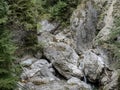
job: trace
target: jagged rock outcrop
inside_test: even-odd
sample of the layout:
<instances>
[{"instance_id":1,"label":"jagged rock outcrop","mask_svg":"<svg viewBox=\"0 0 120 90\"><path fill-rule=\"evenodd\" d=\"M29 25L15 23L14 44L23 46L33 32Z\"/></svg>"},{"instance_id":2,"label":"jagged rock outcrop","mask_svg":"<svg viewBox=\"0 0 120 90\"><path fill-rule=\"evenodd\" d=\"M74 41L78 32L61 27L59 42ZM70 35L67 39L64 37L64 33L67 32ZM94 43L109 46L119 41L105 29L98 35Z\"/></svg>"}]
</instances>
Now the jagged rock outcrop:
<instances>
[{"instance_id":1,"label":"jagged rock outcrop","mask_svg":"<svg viewBox=\"0 0 120 90\"><path fill-rule=\"evenodd\" d=\"M45 47L44 54L47 58L48 59L52 62L54 67L58 70L60 74L67 78L71 78L72 76L76 76L80 78L81 77L84 75L82 74L81 70L79 70L77 66L79 57L75 51L68 45L64 43L56 43L52 45L46 48Z\"/></svg>"},{"instance_id":2,"label":"jagged rock outcrop","mask_svg":"<svg viewBox=\"0 0 120 90\"><path fill-rule=\"evenodd\" d=\"M120 70L119 69L113 72L112 73L111 79L109 81L109 83L108 83L103 86L103 90L119 90L120 88L120 86L118 84L118 79L120 75Z\"/></svg>"},{"instance_id":3,"label":"jagged rock outcrop","mask_svg":"<svg viewBox=\"0 0 120 90\"><path fill-rule=\"evenodd\" d=\"M21 76L23 80L29 79L29 83L32 82L31 86L34 85L35 89L36 90L92 90L96 89L92 87L96 87L100 90L119 90L118 79L120 76L119 67L116 68L116 63L120 60L116 60L111 56L110 56L112 52L110 52L106 43L105 43L109 39L112 32L111 28L115 27L114 22L115 18L119 16L120 15L119 13L118 6L115 6L120 4L120 0L83 0L81 3L73 13L70 20L70 26L60 31L60 30L55 34L51 34L51 29L55 28L54 24L52 24L47 21L42 21L41 26L42 24L42 30L38 36L38 41L44 43L43 53L39 60L38 59L36 60L28 59L21 62L24 66L25 71ZM119 35L116 40L119 42ZM103 43L105 44L100 44Z\"/></svg>"},{"instance_id":4,"label":"jagged rock outcrop","mask_svg":"<svg viewBox=\"0 0 120 90\"><path fill-rule=\"evenodd\" d=\"M74 37L76 45L76 49L78 53L79 52L80 54L81 50L83 52L88 49L92 48L92 40L95 38L96 34L96 30L97 16L97 12L95 8L94 7L93 2L89 1L85 2L87 3L84 2L78 6L77 10L74 11L72 16L71 19L71 27L75 34Z\"/></svg>"},{"instance_id":5,"label":"jagged rock outcrop","mask_svg":"<svg viewBox=\"0 0 120 90\"><path fill-rule=\"evenodd\" d=\"M92 82L96 82L96 80L98 80L100 78L102 71L105 66L105 63L104 63L102 58L98 56L94 53L93 54L92 50L89 50L88 52L87 50L83 56L83 59L80 60L80 64L79 68L83 69L84 73L88 80Z\"/></svg>"},{"instance_id":6,"label":"jagged rock outcrop","mask_svg":"<svg viewBox=\"0 0 120 90\"><path fill-rule=\"evenodd\" d=\"M41 82L45 82L43 81L48 82L49 82L49 81L57 79L53 74L54 72L53 67L52 69L51 64L49 64L47 60L43 59L39 59L41 60L37 60L28 67L23 67L23 71L24 70L22 74L21 75L21 79L24 80L29 80L29 81L37 83L38 81L38 83ZM27 60L25 61L29 63L29 61ZM46 78L48 79L45 79ZM39 81L40 80L42 81Z\"/></svg>"}]
</instances>

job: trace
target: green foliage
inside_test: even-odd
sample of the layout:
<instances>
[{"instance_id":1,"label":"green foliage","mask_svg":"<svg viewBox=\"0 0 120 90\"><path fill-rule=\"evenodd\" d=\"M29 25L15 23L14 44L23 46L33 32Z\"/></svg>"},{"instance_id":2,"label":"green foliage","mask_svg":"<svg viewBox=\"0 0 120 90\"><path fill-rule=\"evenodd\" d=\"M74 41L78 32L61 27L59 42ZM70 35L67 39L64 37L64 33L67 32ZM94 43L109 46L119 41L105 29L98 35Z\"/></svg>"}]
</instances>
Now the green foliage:
<instances>
[{"instance_id":1,"label":"green foliage","mask_svg":"<svg viewBox=\"0 0 120 90\"><path fill-rule=\"evenodd\" d=\"M43 53L44 46L45 44L41 42L35 45L33 46L35 47L30 47L27 51L26 49L27 52L32 54L33 55L37 54L37 52L39 52Z\"/></svg>"},{"instance_id":2,"label":"green foliage","mask_svg":"<svg viewBox=\"0 0 120 90\"><path fill-rule=\"evenodd\" d=\"M16 84L15 79L16 78L7 77L3 79L2 77L0 80L0 90L14 90L15 86L15 82Z\"/></svg>"},{"instance_id":3,"label":"green foliage","mask_svg":"<svg viewBox=\"0 0 120 90\"><path fill-rule=\"evenodd\" d=\"M22 40L23 42L22 46L21 46L17 44L19 46L17 47L22 47L22 48L34 46L35 43L36 45L37 41L37 27L38 29L37 24L38 20L37 19L38 15L38 11L36 3L36 0L7 0L7 1L9 8L8 15L8 19L7 23L8 25L10 30L12 31L14 28L14 32L16 29L16 33L18 29L19 31L22 30L21 32L25 32L25 35L21 38L21 42Z\"/></svg>"},{"instance_id":4,"label":"green foliage","mask_svg":"<svg viewBox=\"0 0 120 90\"><path fill-rule=\"evenodd\" d=\"M0 11L1 9L0 14L0 90L14 90L16 81L14 76L13 75L12 69L13 67L12 65L14 56L14 52L16 48L15 47L10 39L11 39L11 35L10 32L7 27L7 20L8 10L8 6L6 2L4 1L6 0L1 0L0 3Z\"/></svg>"},{"instance_id":5,"label":"green foliage","mask_svg":"<svg viewBox=\"0 0 120 90\"><path fill-rule=\"evenodd\" d=\"M12 65L13 60L14 56L13 58L15 48L10 39L10 37L9 32L5 29L5 25L0 25L0 39L1 37L0 42L0 90L13 90L15 85L15 79L12 74L12 70L13 66Z\"/></svg>"},{"instance_id":6,"label":"green foliage","mask_svg":"<svg viewBox=\"0 0 120 90\"><path fill-rule=\"evenodd\" d=\"M61 1L58 1L60 2L56 2L58 3L56 4L52 7L50 9L51 19L61 20L62 21L63 20L64 22L67 18L65 16L64 12L67 12L67 4L65 2Z\"/></svg>"},{"instance_id":7,"label":"green foliage","mask_svg":"<svg viewBox=\"0 0 120 90\"><path fill-rule=\"evenodd\" d=\"M115 56L119 59L120 59L120 42L117 41L117 39L120 35L120 18L116 18L118 19L115 19L115 27L114 27L110 36L111 37L109 41L109 44L113 45L112 46L113 51Z\"/></svg>"},{"instance_id":8,"label":"green foliage","mask_svg":"<svg viewBox=\"0 0 120 90\"><path fill-rule=\"evenodd\" d=\"M79 0L38 0L36 1L40 4L37 4L37 7L39 7L38 13L39 13L41 17L39 18L42 18L47 15L47 20L48 18L49 16L49 20L52 21L53 20L61 22L61 24L69 24L69 19L72 13L72 12L77 6L81 1Z\"/></svg>"},{"instance_id":9,"label":"green foliage","mask_svg":"<svg viewBox=\"0 0 120 90\"><path fill-rule=\"evenodd\" d=\"M7 18L6 13L7 15L8 6L6 2L3 1L5 0L0 0L0 24L6 22Z\"/></svg>"},{"instance_id":10,"label":"green foliage","mask_svg":"<svg viewBox=\"0 0 120 90\"><path fill-rule=\"evenodd\" d=\"M19 26L23 26L24 28L24 29L28 30L32 29L36 27L36 23L37 11L35 4L35 0L8 0L9 10L9 22Z\"/></svg>"}]
</instances>

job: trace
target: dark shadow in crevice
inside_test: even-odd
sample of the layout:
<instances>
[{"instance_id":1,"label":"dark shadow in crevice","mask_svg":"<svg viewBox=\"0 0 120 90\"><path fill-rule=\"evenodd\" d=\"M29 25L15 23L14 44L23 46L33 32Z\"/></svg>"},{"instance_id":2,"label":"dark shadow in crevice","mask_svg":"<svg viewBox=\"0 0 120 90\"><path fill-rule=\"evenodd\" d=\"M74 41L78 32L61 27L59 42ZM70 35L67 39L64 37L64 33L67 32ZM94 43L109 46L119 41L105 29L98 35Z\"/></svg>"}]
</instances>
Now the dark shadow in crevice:
<instances>
[{"instance_id":1,"label":"dark shadow in crevice","mask_svg":"<svg viewBox=\"0 0 120 90\"><path fill-rule=\"evenodd\" d=\"M54 75L61 80L63 80L67 81L67 78L60 74L57 69L53 66L51 67L55 70L55 74Z\"/></svg>"},{"instance_id":2,"label":"dark shadow in crevice","mask_svg":"<svg viewBox=\"0 0 120 90\"><path fill-rule=\"evenodd\" d=\"M48 58L44 55L42 55L41 59L45 59L46 60L50 63L51 63L49 59L46 59Z\"/></svg>"},{"instance_id":3,"label":"dark shadow in crevice","mask_svg":"<svg viewBox=\"0 0 120 90\"><path fill-rule=\"evenodd\" d=\"M55 73L53 73L55 76L61 80L65 80L66 82L67 78L60 74L56 68L52 65L52 67L55 71ZM52 62L44 55L42 55L41 59L45 59L46 60L50 63Z\"/></svg>"}]
</instances>

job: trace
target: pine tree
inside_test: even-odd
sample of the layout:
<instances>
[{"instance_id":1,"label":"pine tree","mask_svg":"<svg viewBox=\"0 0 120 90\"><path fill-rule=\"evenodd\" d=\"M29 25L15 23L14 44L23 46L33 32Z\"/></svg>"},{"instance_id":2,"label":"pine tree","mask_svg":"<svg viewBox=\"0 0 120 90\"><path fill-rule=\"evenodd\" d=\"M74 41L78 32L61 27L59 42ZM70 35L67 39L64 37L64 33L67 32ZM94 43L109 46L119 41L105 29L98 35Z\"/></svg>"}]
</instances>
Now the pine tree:
<instances>
[{"instance_id":1,"label":"pine tree","mask_svg":"<svg viewBox=\"0 0 120 90\"><path fill-rule=\"evenodd\" d=\"M12 63L14 51L15 50L13 45L10 39L10 33L7 29L7 23L6 25L7 15L7 2L6 4L5 0L0 0L0 90L13 90L15 86L15 79L12 72Z\"/></svg>"}]
</instances>

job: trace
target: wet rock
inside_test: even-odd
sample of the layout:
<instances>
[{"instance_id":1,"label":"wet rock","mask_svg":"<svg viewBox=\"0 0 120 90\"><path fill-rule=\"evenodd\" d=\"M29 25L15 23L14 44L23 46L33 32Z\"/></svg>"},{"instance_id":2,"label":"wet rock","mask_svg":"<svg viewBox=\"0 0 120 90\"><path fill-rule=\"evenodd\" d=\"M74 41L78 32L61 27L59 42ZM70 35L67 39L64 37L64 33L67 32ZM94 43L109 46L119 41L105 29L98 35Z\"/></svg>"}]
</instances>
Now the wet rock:
<instances>
[{"instance_id":1,"label":"wet rock","mask_svg":"<svg viewBox=\"0 0 120 90\"><path fill-rule=\"evenodd\" d=\"M52 62L54 67L57 69L60 74L67 78L70 78L72 76L77 76L81 77L82 76L82 72L79 70L77 66L79 57L74 50L75 49L73 49L68 45L64 43L57 43L53 45L46 48L45 47L44 54L47 58L48 60L49 58L50 62Z\"/></svg>"}]
</instances>

